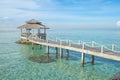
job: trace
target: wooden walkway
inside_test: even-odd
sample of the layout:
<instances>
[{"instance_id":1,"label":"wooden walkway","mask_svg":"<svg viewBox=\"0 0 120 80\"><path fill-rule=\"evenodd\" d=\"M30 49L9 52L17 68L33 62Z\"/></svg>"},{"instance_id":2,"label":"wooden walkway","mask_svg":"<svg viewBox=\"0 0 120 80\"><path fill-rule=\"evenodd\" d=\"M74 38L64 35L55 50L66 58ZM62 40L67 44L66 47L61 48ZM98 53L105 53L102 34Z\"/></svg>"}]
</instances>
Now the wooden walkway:
<instances>
[{"instance_id":1,"label":"wooden walkway","mask_svg":"<svg viewBox=\"0 0 120 80\"><path fill-rule=\"evenodd\" d=\"M111 45L111 49L103 45L97 45L97 43L92 41L93 42L80 42L80 41L76 43L69 40L65 41L61 40L56 40L58 39L54 40L50 39L44 40L42 40L35 35L32 35L28 37L29 42L30 40L34 45L34 43L37 44L46 46L47 52L48 54L49 52L49 47L55 47L56 51L56 54L58 54L58 48L60 48L60 55L61 59L63 56L63 52L62 52L63 50L61 49L66 49L66 56L68 59L69 55L69 50L71 50L83 53L81 54L82 56L81 55L82 59L81 57L81 62L84 66L84 56L85 54L89 54L92 55L92 60L91 58L93 65L94 63L94 56L102 57L105 58L113 60L120 61L120 51L115 50L115 45ZM25 37L23 37L21 36L22 39L28 39Z\"/></svg>"}]
</instances>

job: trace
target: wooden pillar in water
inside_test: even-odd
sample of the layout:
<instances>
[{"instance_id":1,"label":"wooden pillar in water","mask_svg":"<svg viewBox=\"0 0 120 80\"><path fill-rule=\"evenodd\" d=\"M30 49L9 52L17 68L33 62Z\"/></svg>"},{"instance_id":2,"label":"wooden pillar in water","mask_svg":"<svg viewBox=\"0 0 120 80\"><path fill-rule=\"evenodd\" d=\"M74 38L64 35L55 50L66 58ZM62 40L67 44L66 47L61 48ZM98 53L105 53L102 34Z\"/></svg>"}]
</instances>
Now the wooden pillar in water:
<instances>
[{"instance_id":1,"label":"wooden pillar in water","mask_svg":"<svg viewBox=\"0 0 120 80\"><path fill-rule=\"evenodd\" d=\"M81 57L81 65L84 66L84 63L85 59L84 61L85 55L86 54L82 52Z\"/></svg>"},{"instance_id":2,"label":"wooden pillar in water","mask_svg":"<svg viewBox=\"0 0 120 80\"><path fill-rule=\"evenodd\" d=\"M58 49L59 48L55 47L56 54L56 58L58 58Z\"/></svg>"},{"instance_id":3,"label":"wooden pillar in water","mask_svg":"<svg viewBox=\"0 0 120 80\"><path fill-rule=\"evenodd\" d=\"M46 48L47 60L49 60L49 46L46 46Z\"/></svg>"},{"instance_id":4,"label":"wooden pillar in water","mask_svg":"<svg viewBox=\"0 0 120 80\"><path fill-rule=\"evenodd\" d=\"M49 54L49 46L46 46L46 53Z\"/></svg>"},{"instance_id":5,"label":"wooden pillar in water","mask_svg":"<svg viewBox=\"0 0 120 80\"><path fill-rule=\"evenodd\" d=\"M42 49L42 45L39 45L40 49Z\"/></svg>"},{"instance_id":6,"label":"wooden pillar in water","mask_svg":"<svg viewBox=\"0 0 120 80\"><path fill-rule=\"evenodd\" d=\"M66 60L68 60L69 56L69 51L70 50L66 49Z\"/></svg>"},{"instance_id":7,"label":"wooden pillar in water","mask_svg":"<svg viewBox=\"0 0 120 80\"><path fill-rule=\"evenodd\" d=\"M63 50L64 49L60 48L60 58L63 58Z\"/></svg>"},{"instance_id":8,"label":"wooden pillar in water","mask_svg":"<svg viewBox=\"0 0 120 80\"><path fill-rule=\"evenodd\" d=\"M84 63L85 59L84 61L85 55L85 54L86 53L82 52L81 57L81 63L83 67L84 65ZM84 50L85 46L84 41L82 44L82 49Z\"/></svg>"},{"instance_id":9,"label":"wooden pillar in water","mask_svg":"<svg viewBox=\"0 0 120 80\"><path fill-rule=\"evenodd\" d=\"M94 63L94 55L91 55L92 59L91 62L93 66Z\"/></svg>"},{"instance_id":10,"label":"wooden pillar in water","mask_svg":"<svg viewBox=\"0 0 120 80\"><path fill-rule=\"evenodd\" d=\"M32 41L32 49L34 49L34 43Z\"/></svg>"}]
</instances>

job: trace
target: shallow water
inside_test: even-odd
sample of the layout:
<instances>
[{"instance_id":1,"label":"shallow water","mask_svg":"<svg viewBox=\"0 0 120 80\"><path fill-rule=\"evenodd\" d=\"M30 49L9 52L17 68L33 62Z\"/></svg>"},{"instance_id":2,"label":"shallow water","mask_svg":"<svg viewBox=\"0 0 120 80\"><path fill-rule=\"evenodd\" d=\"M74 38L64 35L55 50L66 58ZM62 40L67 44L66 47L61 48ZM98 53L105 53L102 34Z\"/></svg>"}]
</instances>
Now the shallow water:
<instances>
[{"instance_id":1,"label":"shallow water","mask_svg":"<svg viewBox=\"0 0 120 80\"><path fill-rule=\"evenodd\" d=\"M90 61L91 57L90 55L86 55L86 59L85 61L86 63L84 68L80 66L81 55L79 52L71 51L70 50L70 55L69 60L66 60L65 57L65 50L64 53L64 58L62 59L58 58L58 60L55 56L55 52L54 48L50 48L50 58L54 60L48 63L47 63L30 60L29 58L32 57L46 56L45 49L44 45L42 49L40 49L38 45L36 45L34 50L31 49L31 45L16 44L15 41L17 41L19 38L19 32L17 31L0 31L0 80L107 80L113 75L118 72L120 72L120 67L119 69L120 63L120 62L115 61L102 58L98 57L95 57L95 64L93 65L91 65ZM83 41L93 41L93 40L102 44L110 44L115 43L113 44L119 45L120 43L120 31L118 30L79 30L73 29L75 30L49 30L48 35L49 38L54 39L70 39L74 41L82 40Z\"/></svg>"}]
</instances>

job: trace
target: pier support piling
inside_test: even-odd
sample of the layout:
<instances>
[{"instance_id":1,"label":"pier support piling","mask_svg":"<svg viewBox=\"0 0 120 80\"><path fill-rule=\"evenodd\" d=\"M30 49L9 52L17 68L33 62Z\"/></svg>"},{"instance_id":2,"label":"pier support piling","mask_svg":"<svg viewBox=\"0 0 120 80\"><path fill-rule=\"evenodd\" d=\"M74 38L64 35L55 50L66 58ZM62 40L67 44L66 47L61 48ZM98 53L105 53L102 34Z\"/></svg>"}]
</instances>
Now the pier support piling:
<instances>
[{"instance_id":1,"label":"pier support piling","mask_svg":"<svg viewBox=\"0 0 120 80\"><path fill-rule=\"evenodd\" d=\"M58 58L58 49L59 48L55 47L56 53L56 58Z\"/></svg>"},{"instance_id":2,"label":"pier support piling","mask_svg":"<svg viewBox=\"0 0 120 80\"><path fill-rule=\"evenodd\" d=\"M66 60L68 60L69 56L69 51L70 50L66 49Z\"/></svg>"},{"instance_id":3,"label":"pier support piling","mask_svg":"<svg viewBox=\"0 0 120 80\"><path fill-rule=\"evenodd\" d=\"M86 54L82 52L81 57L81 65L84 66L84 63L85 59L84 61L85 55Z\"/></svg>"},{"instance_id":4,"label":"pier support piling","mask_svg":"<svg viewBox=\"0 0 120 80\"><path fill-rule=\"evenodd\" d=\"M94 55L90 56L92 57L91 62L93 66L94 63Z\"/></svg>"},{"instance_id":5,"label":"pier support piling","mask_svg":"<svg viewBox=\"0 0 120 80\"><path fill-rule=\"evenodd\" d=\"M34 49L34 43L32 43L32 49Z\"/></svg>"},{"instance_id":6,"label":"pier support piling","mask_svg":"<svg viewBox=\"0 0 120 80\"><path fill-rule=\"evenodd\" d=\"M42 49L42 45L39 45L40 49Z\"/></svg>"},{"instance_id":7,"label":"pier support piling","mask_svg":"<svg viewBox=\"0 0 120 80\"><path fill-rule=\"evenodd\" d=\"M115 46L116 45L112 44L112 51L114 51Z\"/></svg>"},{"instance_id":8,"label":"pier support piling","mask_svg":"<svg viewBox=\"0 0 120 80\"><path fill-rule=\"evenodd\" d=\"M63 50L64 49L60 48L60 58L63 58Z\"/></svg>"},{"instance_id":9,"label":"pier support piling","mask_svg":"<svg viewBox=\"0 0 120 80\"><path fill-rule=\"evenodd\" d=\"M49 46L46 46L46 53L49 54Z\"/></svg>"}]
</instances>

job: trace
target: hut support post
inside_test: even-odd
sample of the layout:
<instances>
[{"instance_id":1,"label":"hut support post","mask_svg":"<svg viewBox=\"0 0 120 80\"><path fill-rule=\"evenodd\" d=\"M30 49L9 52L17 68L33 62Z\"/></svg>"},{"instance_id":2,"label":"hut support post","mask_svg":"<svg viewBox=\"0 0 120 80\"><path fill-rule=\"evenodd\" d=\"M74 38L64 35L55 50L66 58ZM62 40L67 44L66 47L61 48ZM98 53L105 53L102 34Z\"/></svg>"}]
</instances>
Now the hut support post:
<instances>
[{"instance_id":1,"label":"hut support post","mask_svg":"<svg viewBox=\"0 0 120 80\"><path fill-rule=\"evenodd\" d=\"M46 40L46 29L44 29L44 40Z\"/></svg>"},{"instance_id":2,"label":"hut support post","mask_svg":"<svg viewBox=\"0 0 120 80\"><path fill-rule=\"evenodd\" d=\"M68 60L69 56L69 51L70 50L66 49L66 60Z\"/></svg>"},{"instance_id":3,"label":"hut support post","mask_svg":"<svg viewBox=\"0 0 120 80\"><path fill-rule=\"evenodd\" d=\"M38 36L40 39L40 29L38 29Z\"/></svg>"},{"instance_id":4,"label":"hut support post","mask_svg":"<svg viewBox=\"0 0 120 80\"><path fill-rule=\"evenodd\" d=\"M92 66L94 63L94 55L90 55L92 56L92 61L91 59Z\"/></svg>"},{"instance_id":5,"label":"hut support post","mask_svg":"<svg viewBox=\"0 0 120 80\"><path fill-rule=\"evenodd\" d=\"M26 29L27 36L25 37L27 37L27 41L30 41L28 40L29 34L29 30Z\"/></svg>"},{"instance_id":6,"label":"hut support post","mask_svg":"<svg viewBox=\"0 0 120 80\"><path fill-rule=\"evenodd\" d=\"M63 50L64 49L60 48L60 58L63 58Z\"/></svg>"},{"instance_id":7,"label":"hut support post","mask_svg":"<svg viewBox=\"0 0 120 80\"><path fill-rule=\"evenodd\" d=\"M34 28L33 30L33 36L34 34Z\"/></svg>"},{"instance_id":8,"label":"hut support post","mask_svg":"<svg viewBox=\"0 0 120 80\"><path fill-rule=\"evenodd\" d=\"M84 66L84 63L85 59L84 61L85 55L82 51L81 58L81 65Z\"/></svg>"},{"instance_id":9,"label":"hut support post","mask_svg":"<svg viewBox=\"0 0 120 80\"><path fill-rule=\"evenodd\" d=\"M58 49L59 48L55 47L56 53L56 58L58 58Z\"/></svg>"},{"instance_id":10,"label":"hut support post","mask_svg":"<svg viewBox=\"0 0 120 80\"><path fill-rule=\"evenodd\" d=\"M20 35L22 36L22 28L21 31ZM22 38L21 39L22 41Z\"/></svg>"}]
</instances>

